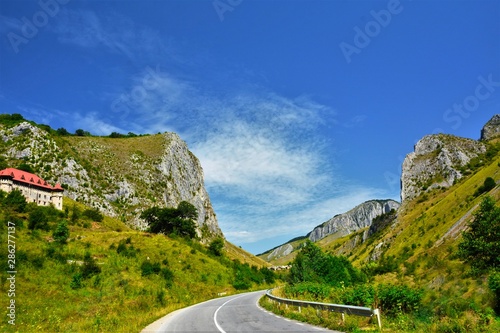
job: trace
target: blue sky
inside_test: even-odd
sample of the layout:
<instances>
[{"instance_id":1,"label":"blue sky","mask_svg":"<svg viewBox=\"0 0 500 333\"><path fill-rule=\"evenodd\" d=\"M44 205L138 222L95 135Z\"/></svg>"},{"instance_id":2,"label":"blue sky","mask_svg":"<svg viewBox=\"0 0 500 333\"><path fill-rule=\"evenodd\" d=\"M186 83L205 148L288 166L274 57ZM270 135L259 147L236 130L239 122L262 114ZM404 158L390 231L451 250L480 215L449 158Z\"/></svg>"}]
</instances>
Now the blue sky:
<instances>
[{"instance_id":1,"label":"blue sky","mask_svg":"<svg viewBox=\"0 0 500 333\"><path fill-rule=\"evenodd\" d=\"M214 0L204 1L87 1L68 0L14 1L0 0L0 113L22 113L26 118L72 131L82 128L96 135L107 135L113 131L143 133L176 131L200 159L204 169L206 185L222 229L228 240L254 253L262 252L309 231L332 216L345 211L366 200L380 198L399 199L399 179L402 160L419 138L427 134L441 132L478 139L481 126L500 110L500 2L492 0L430 1L315 1Z\"/></svg>"}]
</instances>

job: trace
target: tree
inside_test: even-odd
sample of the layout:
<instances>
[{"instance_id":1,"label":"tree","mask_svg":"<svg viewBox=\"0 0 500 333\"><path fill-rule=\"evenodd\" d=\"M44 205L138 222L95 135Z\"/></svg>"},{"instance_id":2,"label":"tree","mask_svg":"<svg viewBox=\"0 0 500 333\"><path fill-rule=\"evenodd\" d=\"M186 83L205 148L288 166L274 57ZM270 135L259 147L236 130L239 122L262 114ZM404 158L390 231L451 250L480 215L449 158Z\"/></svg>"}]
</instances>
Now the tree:
<instances>
[{"instance_id":1,"label":"tree","mask_svg":"<svg viewBox=\"0 0 500 333\"><path fill-rule=\"evenodd\" d=\"M459 246L458 254L461 259L471 264L472 268L478 272L483 272L491 269L500 268L500 207L495 206L495 201L488 195L481 203L479 210L474 215L474 219L470 224L468 230L463 233L463 238Z\"/></svg>"},{"instance_id":2,"label":"tree","mask_svg":"<svg viewBox=\"0 0 500 333\"><path fill-rule=\"evenodd\" d=\"M197 215L198 216L196 207L188 202L184 201L181 201L178 206L177 209L179 216L183 219L188 219L193 220L197 219Z\"/></svg>"},{"instance_id":3,"label":"tree","mask_svg":"<svg viewBox=\"0 0 500 333\"><path fill-rule=\"evenodd\" d=\"M26 200L23 194L19 190L15 189L16 190L11 191L4 200L4 204L9 207L13 210L17 212L24 212L27 204Z\"/></svg>"},{"instance_id":4,"label":"tree","mask_svg":"<svg viewBox=\"0 0 500 333\"><path fill-rule=\"evenodd\" d=\"M65 128L61 127L62 128L58 128L56 131L59 136L69 136L71 135Z\"/></svg>"},{"instance_id":5,"label":"tree","mask_svg":"<svg viewBox=\"0 0 500 333\"><path fill-rule=\"evenodd\" d=\"M83 264L81 267L81 274L83 279L85 279L89 278L94 275L101 273L101 269L96 262L89 252L85 252Z\"/></svg>"},{"instance_id":6,"label":"tree","mask_svg":"<svg viewBox=\"0 0 500 333\"><path fill-rule=\"evenodd\" d=\"M75 135L78 136L90 136L90 133L87 131L82 130L84 129L78 129L75 131Z\"/></svg>"},{"instance_id":7,"label":"tree","mask_svg":"<svg viewBox=\"0 0 500 333\"><path fill-rule=\"evenodd\" d=\"M478 196L484 193L491 191L496 185L496 183L494 179L490 177L487 177L482 185L478 188L474 194L474 196Z\"/></svg>"},{"instance_id":8,"label":"tree","mask_svg":"<svg viewBox=\"0 0 500 333\"><path fill-rule=\"evenodd\" d=\"M72 208L71 221L72 223L76 223L79 220L80 216L80 210L76 204L73 204Z\"/></svg>"},{"instance_id":9,"label":"tree","mask_svg":"<svg viewBox=\"0 0 500 333\"><path fill-rule=\"evenodd\" d=\"M53 237L55 241L61 244L66 244L68 238L70 233L69 230L66 220L62 220L57 226L53 233Z\"/></svg>"},{"instance_id":10,"label":"tree","mask_svg":"<svg viewBox=\"0 0 500 333\"><path fill-rule=\"evenodd\" d=\"M83 212L83 216L84 216L96 222L102 222L104 218L104 215L96 208L92 209L87 209Z\"/></svg>"},{"instance_id":11,"label":"tree","mask_svg":"<svg viewBox=\"0 0 500 333\"><path fill-rule=\"evenodd\" d=\"M31 166L26 163L27 162L22 162L17 168L17 169L31 173L34 173L34 171Z\"/></svg>"},{"instance_id":12,"label":"tree","mask_svg":"<svg viewBox=\"0 0 500 333\"><path fill-rule=\"evenodd\" d=\"M32 211L30 212L28 220L29 220L28 228L31 230L40 229L44 230L48 230L49 229L48 222L48 218L44 208L42 207L37 207Z\"/></svg>"},{"instance_id":13,"label":"tree","mask_svg":"<svg viewBox=\"0 0 500 333\"><path fill-rule=\"evenodd\" d=\"M172 233L191 238L196 238L196 226L193 220L197 219L197 215L196 208L191 204L184 201L179 204L177 208L166 208L152 207L142 212L140 216L149 226L149 231L155 233L161 233L168 234Z\"/></svg>"},{"instance_id":14,"label":"tree","mask_svg":"<svg viewBox=\"0 0 500 333\"><path fill-rule=\"evenodd\" d=\"M353 267L351 262L347 258L332 255L324 253L317 245L308 240L298 254L292 263L289 278L291 283L311 282L328 284L332 286L338 286L342 285L347 286L360 282L364 282L366 279L363 273L357 269Z\"/></svg>"},{"instance_id":15,"label":"tree","mask_svg":"<svg viewBox=\"0 0 500 333\"><path fill-rule=\"evenodd\" d=\"M219 237L215 239L209 244L209 252L216 256L222 256L223 254L223 250L225 243L223 238Z\"/></svg>"}]
</instances>

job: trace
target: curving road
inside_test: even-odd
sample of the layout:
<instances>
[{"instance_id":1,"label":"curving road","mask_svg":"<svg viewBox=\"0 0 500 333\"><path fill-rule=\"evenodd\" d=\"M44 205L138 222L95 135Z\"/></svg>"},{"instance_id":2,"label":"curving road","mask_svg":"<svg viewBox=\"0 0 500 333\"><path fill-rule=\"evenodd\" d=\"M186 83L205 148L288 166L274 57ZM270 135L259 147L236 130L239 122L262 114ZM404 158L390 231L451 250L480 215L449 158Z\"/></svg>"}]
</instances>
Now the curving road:
<instances>
[{"instance_id":1,"label":"curving road","mask_svg":"<svg viewBox=\"0 0 500 333\"><path fill-rule=\"evenodd\" d=\"M175 332L179 333L192 332L210 332L221 333L244 332L336 332L313 326L277 316L265 310L258 305L258 301L265 294L265 290L219 298L194 305L174 312L164 317L145 328L141 333L166 332Z\"/></svg>"}]
</instances>

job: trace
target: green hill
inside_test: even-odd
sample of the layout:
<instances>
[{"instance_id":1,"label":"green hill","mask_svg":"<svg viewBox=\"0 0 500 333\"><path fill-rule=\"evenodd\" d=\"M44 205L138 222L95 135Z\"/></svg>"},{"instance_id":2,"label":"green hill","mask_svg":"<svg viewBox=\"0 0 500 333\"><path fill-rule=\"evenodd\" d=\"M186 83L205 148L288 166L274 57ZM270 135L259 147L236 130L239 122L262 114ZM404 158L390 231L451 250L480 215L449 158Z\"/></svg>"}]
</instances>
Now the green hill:
<instances>
[{"instance_id":1,"label":"green hill","mask_svg":"<svg viewBox=\"0 0 500 333\"><path fill-rule=\"evenodd\" d=\"M271 274L263 262L226 241L222 256L213 255L208 248L197 241L178 237L152 234L131 229L121 221L105 216L102 222L96 222L82 216L72 223L75 206L77 211L84 212L88 207L64 197L64 206L70 207L68 216L61 212L46 208L46 213L49 217L48 230L30 230L28 226L31 212L37 207L32 206L22 213L14 212L8 207L1 205L0 219L1 223L2 264L0 292L5 306L11 298L15 300L15 326L9 324L5 318L0 325L2 332L137 332L158 318L174 310L224 294L229 294L248 289L267 287ZM10 288L7 245L9 231L14 230L15 258L15 297L7 297ZM53 234L59 220L69 220L69 239L66 245L55 242ZM81 277L85 267L89 267L89 277ZM92 273L92 265L97 266L100 273ZM91 259L86 258L87 252Z\"/></svg>"},{"instance_id":2,"label":"green hill","mask_svg":"<svg viewBox=\"0 0 500 333\"><path fill-rule=\"evenodd\" d=\"M402 289L394 289L393 300L404 297L406 288L420 291L422 296L421 303L413 312L397 311L385 319L384 331L401 332L496 332L500 331L499 306L500 301L491 288L491 278L500 267L488 267L489 270L478 271L459 257L459 245L463 240L462 233L468 229L485 198L490 197L500 207L500 139L496 137L479 142L485 147L484 152L470 159L467 164L446 164L446 172L460 171L461 176L449 186L436 185L430 181L421 183L419 188L415 187L416 195L411 199L405 200L396 212L379 216L370 227L362 229L340 238L333 233L314 243L328 255L344 256L367 276L369 285L386 292L388 284ZM343 297L350 299L351 305L378 306L380 301L369 297L365 290L349 289L331 289L316 286L314 290L322 290L322 299L314 296L313 287L306 286L290 287L293 296L317 301L342 302ZM438 184L443 184L444 177L439 177L440 166L436 162L442 150L448 150L446 145L417 158L419 162L425 162L427 166L435 166L433 179ZM306 240L298 239L290 243L296 250L273 261L273 265L293 262ZM317 317L315 313L302 316L305 321L330 323ZM461 149L468 149L460 144L465 140L448 136L448 140ZM357 321L350 329L343 327L348 331L367 324ZM491 226L491 234L497 231L499 220L495 227ZM418 171L412 174L418 179ZM450 154L451 149L445 152Z\"/></svg>"},{"instance_id":3,"label":"green hill","mask_svg":"<svg viewBox=\"0 0 500 333\"><path fill-rule=\"evenodd\" d=\"M50 183L60 182L64 189L63 212L51 207L38 207L35 203L22 204L0 190L0 230L1 254L0 289L4 311L0 332L137 332L160 317L174 310L221 295L269 287L276 277L262 260L224 240L204 185L201 165L182 140L174 133L138 136L133 134L121 135L114 133L108 137L96 137L82 130L71 136L64 128L56 130L24 120L20 115L0 115L0 169L12 167L35 173ZM196 230L195 238L180 237L174 232L167 235L148 233L145 221L139 218L142 211L153 206L172 209L185 201L195 207L197 215L192 222Z\"/></svg>"}]
</instances>

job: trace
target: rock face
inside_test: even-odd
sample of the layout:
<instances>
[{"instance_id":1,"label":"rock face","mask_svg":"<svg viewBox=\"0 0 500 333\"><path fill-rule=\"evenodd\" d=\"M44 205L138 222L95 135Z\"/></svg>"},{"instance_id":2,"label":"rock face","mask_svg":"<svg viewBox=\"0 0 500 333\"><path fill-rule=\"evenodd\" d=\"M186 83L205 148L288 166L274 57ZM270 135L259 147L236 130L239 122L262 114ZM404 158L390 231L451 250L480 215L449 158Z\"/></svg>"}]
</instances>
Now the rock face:
<instances>
[{"instance_id":1,"label":"rock face","mask_svg":"<svg viewBox=\"0 0 500 333\"><path fill-rule=\"evenodd\" d=\"M145 228L144 222L138 217L143 210L152 206L176 207L181 201L188 201L197 208L198 214L197 227L198 235L204 238L222 235L207 192L204 186L204 177L200 162L189 150L185 142L175 133L168 133L130 138L76 137L54 137L47 132L27 122L24 122L11 128L0 127L0 154L8 161L19 164L19 159L24 159L38 175L50 182L60 182L65 188L65 195L71 198L96 208L108 215L118 217L130 224L139 228Z\"/></svg>"},{"instance_id":2,"label":"rock face","mask_svg":"<svg viewBox=\"0 0 500 333\"><path fill-rule=\"evenodd\" d=\"M399 203L393 200L372 200L363 203L357 206L348 212L335 216L329 220L313 229L308 235L308 237L311 241L315 242L331 234L338 234L339 238L356 231L370 226L374 218L392 210L396 210L400 207Z\"/></svg>"},{"instance_id":3,"label":"rock face","mask_svg":"<svg viewBox=\"0 0 500 333\"><path fill-rule=\"evenodd\" d=\"M269 261L280 258L286 256L291 253L294 249L292 245L288 243L285 244L277 247L270 252L266 253L262 258L267 261Z\"/></svg>"},{"instance_id":4,"label":"rock face","mask_svg":"<svg viewBox=\"0 0 500 333\"><path fill-rule=\"evenodd\" d=\"M403 163L401 181L401 201L404 202L417 197L427 190L440 187L448 187L453 185L454 181L462 177L461 167L465 166L473 158L485 153L487 148L484 143L475 140L457 137L452 135L438 134L434 135L428 135L419 140L415 146L414 152L407 155Z\"/></svg>"},{"instance_id":5,"label":"rock face","mask_svg":"<svg viewBox=\"0 0 500 333\"><path fill-rule=\"evenodd\" d=\"M304 237L299 237L264 253L258 256L267 261L272 261L288 255L302 246L300 241L298 246L294 247L293 242L297 240L310 239L313 243L330 235L335 234L340 238L364 228L371 226L374 219L393 210L397 211L401 204L391 199L387 200L370 200L359 205L345 213L337 215L315 228ZM350 240L346 241L341 250L342 254L349 252L360 243L364 242L369 235L369 230L367 229L362 234L357 236Z\"/></svg>"},{"instance_id":6,"label":"rock face","mask_svg":"<svg viewBox=\"0 0 500 333\"><path fill-rule=\"evenodd\" d=\"M500 114L496 114L498 115L493 116L485 125L481 131L481 141L486 141L500 136Z\"/></svg>"}]
</instances>

